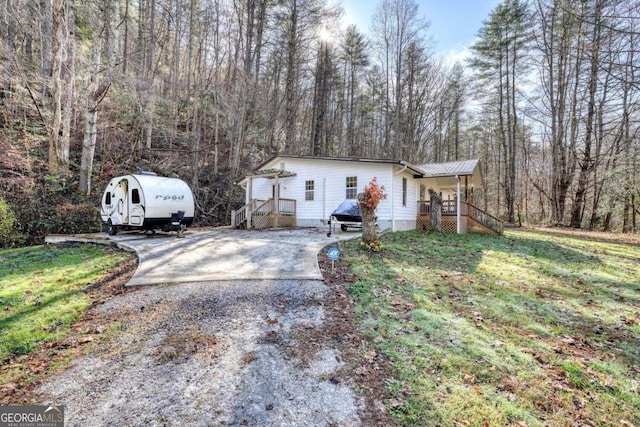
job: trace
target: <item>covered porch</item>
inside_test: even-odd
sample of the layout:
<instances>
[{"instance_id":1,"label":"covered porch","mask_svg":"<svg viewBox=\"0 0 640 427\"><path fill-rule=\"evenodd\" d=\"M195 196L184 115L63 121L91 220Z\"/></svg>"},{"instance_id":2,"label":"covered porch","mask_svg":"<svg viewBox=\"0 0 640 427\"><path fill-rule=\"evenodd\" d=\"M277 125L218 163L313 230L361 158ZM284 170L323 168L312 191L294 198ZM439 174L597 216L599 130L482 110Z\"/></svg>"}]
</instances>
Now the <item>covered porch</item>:
<instances>
[{"instance_id":1,"label":"covered porch","mask_svg":"<svg viewBox=\"0 0 640 427\"><path fill-rule=\"evenodd\" d=\"M257 172L251 175L247 175L239 184L245 183L247 191L247 201L245 205L237 210L232 210L231 215L231 226L235 228L260 229L286 227L295 227L296 223L296 212L297 204L295 199L280 198L280 178L296 177L295 173L279 169L268 169ZM253 199L252 191L253 187L253 180L258 178L267 179L273 179L273 189L272 193L273 197L266 200Z\"/></svg>"},{"instance_id":2,"label":"covered porch","mask_svg":"<svg viewBox=\"0 0 640 427\"><path fill-rule=\"evenodd\" d=\"M436 217L442 232L463 234L469 232L489 234L502 234L504 226L502 221L475 206L476 192L482 188L482 175L478 159L472 160L450 162L437 164L428 164L420 166L425 172L421 180L420 195L417 206L416 228L422 230L430 230L434 228L434 217L432 210L432 200L439 200L440 211Z\"/></svg>"},{"instance_id":3,"label":"covered porch","mask_svg":"<svg viewBox=\"0 0 640 427\"><path fill-rule=\"evenodd\" d=\"M442 202L441 211L441 220L442 232L447 233L455 233L462 234L470 232L485 234L502 234L504 230L504 223L500 220L466 201L460 201L459 206L456 200L447 200ZM417 229L422 230L432 230L431 219L431 203L427 200L418 201L416 225Z\"/></svg>"}]
</instances>

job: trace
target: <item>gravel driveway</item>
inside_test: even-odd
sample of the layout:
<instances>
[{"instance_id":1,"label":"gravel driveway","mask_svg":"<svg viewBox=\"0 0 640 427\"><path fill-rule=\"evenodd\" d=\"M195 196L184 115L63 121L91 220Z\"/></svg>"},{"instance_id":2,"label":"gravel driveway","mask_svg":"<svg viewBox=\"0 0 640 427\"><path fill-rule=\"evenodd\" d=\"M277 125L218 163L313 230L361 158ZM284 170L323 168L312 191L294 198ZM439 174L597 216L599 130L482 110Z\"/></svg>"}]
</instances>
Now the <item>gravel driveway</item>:
<instances>
[{"instance_id":1,"label":"gravel driveway","mask_svg":"<svg viewBox=\"0 0 640 427\"><path fill-rule=\"evenodd\" d=\"M131 292L119 295L93 310L90 314L101 319L104 325L88 354L73 362L68 369L52 377L35 392L39 401L66 405L66 426L104 425L123 426L144 425L211 426L215 425L300 426L360 425L358 410L364 402L353 393L352 385L337 374L343 364L339 352L329 339L311 344L307 340L322 330L326 315L323 303L332 291L320 280L246 280L242 279L188 283L138 288ZM307 251L316 252L327 240L309 238L307 247L299 235L284 236L281 231L272 235L302 255L297 260L308 260ZM276 251L270 255L272 265L279 265L276 256L290 257L291 251ZM319 273L315 260L312 268ZM272 238L268 246L276 247Z\"/></svg>"}]
</instances>

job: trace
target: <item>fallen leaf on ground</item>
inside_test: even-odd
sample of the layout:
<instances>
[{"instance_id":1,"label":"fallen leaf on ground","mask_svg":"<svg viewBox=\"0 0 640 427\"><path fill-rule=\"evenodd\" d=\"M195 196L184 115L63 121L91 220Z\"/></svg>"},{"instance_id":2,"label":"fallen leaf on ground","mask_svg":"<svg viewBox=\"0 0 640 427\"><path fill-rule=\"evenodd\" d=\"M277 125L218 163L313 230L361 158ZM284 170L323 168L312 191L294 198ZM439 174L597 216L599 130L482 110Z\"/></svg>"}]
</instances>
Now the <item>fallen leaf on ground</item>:
<instances>
[{"instance_id":1,"label":"fallen leaf on ground","mask_svg":"<svg viewBox=\"0 0 640 427\"><path fill-rule=\"evenodd\" d=\"M464 375L463 382L466 384L473 384L475 381L473 376L469 373L465 373Z\"/></svg>"},{"instance_id":2,"label":"fallen leaf on ground","mask_svg":"<svg viewBox=\"0 0 640 427\"><path fill-rule=\"evenodd\" d=\"M389 407L394 408L399 407L404 405L404 401L399 399L392 399L387 402Z\"/></svg>"},{"instance_id":3,"label":"fallen leaf on ground","mask_svg":"<svg viewBox=\"0 0 640 427\"><path fill-rule=\"evenodd\" d=\"M520 384L517 378L510 377L502 379L502 382L504 389L512 393L516 393L518 390L520 386Z\"/></svg>"},{"instance_id":4,"label":"fallen leaf on ground","mask_svg":"<svg viewBox=\"0 0 640 427\"><path fill-rule=\"evenodd\" d=\"M578 409L583 409L585 405L583 399L577 396L574 396L573 398L573 402L574 406Z\"/></svg>"}]
</instances>

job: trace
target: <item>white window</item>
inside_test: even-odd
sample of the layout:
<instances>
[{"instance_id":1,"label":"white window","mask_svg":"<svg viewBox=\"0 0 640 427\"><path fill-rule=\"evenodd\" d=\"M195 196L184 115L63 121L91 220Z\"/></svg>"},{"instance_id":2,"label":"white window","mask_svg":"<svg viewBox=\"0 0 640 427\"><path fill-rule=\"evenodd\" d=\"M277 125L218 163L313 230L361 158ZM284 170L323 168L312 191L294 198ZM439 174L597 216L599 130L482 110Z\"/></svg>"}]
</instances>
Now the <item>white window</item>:
<instances>
[{"instance_id":1,"label":"white window","mask_svg":"<svg viewBox=\"0 0 640 427\"><path fill-rule=\"evenodd\" d=\"M306 181L305 182L305 201L313 201L314 199L314 181L312 180L308 180Z\"/></svg>"},{"instance_id":2,"label":"white window","mask_svg":"<svg viewBox=\"0 0 640 427\"><path fill-rule=\"evenodd\" d=\"M357 197L357 176L354 176L350 177L346 177L346 199L356 199Z\"/></svg>"},{"instance_id":3,"label":"white window","mask_svg":"<svg viewBox=\"0 0 640 427\"><path fill-rule=\"evenodd\" d=\"M402 203L403 207L406 207L407 205L407 179L403 177L402 180Z\"/></svg>"}]
</instances>

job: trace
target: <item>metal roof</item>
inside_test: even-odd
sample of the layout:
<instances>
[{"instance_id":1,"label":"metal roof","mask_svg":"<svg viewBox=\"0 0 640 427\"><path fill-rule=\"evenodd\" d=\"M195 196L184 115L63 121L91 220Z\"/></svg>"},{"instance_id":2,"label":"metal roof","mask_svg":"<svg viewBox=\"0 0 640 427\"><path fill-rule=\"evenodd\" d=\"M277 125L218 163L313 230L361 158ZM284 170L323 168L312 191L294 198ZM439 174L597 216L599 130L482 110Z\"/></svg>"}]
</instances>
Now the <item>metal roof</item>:
<instances>
[{"instance_id":1,"label":"metal roof","mask_svg":"<svg viewBox=\"0 0 640 427\"><path fill-rule=\"evenodd\" d=\"M248 178L257 177L272 177L272 173L277 169L262 169L277 158L290 158L314 160L337 161L345 161L365 163L392 164L403 166L407 169L413 172L416 178L445 177L465 176L466 175L472 176L477 170L479 173L479 160L477 159L439 163L430 163L417 166L402 160L358 157L339 157L302 155L278 154L271 157L255 168L253 172L236 181L236 184L240 184ZM295 176L295 173L278 170L281 177L290 176Z\"/></svg>"},{"instance_id":2,"label":"metal roof","mask_svg":"<svg viewBox=\"0 0 640 427\"><path fill-rule=\"evenodd\" d=\"M470 159L472 160L457 161L441 163L432 163L420 165L417 167L423 171L424 171L424 177L452 176L459 175L473 175L478 166L479 160L477 159Z\"/></svg>"},{"instance_id":3,"label":"metal roof","mask_svg":"<svg viewBox=\"0 0 640 427\"><path fill-rule=\"evenodd\" d=\"M417 174L422 175L423 171L419 167L405 161L396 159L367 158L365 157L345 157L323 156L302 155L282 154L278 154L269 158L254 169L257 171L264 167L277 158L289 158L300 159L317 160L340 161L345 161L365 163L394 164L404 166Z\"/></svg>"}]
</instances>

